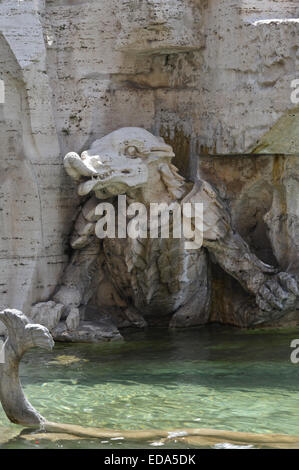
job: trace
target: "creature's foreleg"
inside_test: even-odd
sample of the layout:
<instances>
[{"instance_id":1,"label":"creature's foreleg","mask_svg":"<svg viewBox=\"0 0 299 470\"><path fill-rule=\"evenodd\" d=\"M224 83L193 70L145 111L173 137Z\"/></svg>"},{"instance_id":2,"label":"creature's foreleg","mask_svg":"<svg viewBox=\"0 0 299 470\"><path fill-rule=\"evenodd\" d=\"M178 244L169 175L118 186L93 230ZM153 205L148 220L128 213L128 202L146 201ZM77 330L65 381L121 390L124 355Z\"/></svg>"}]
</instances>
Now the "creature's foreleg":
<instances>
[{"instance_id":1,"label":"creature's foreleg","mask_svg":"<svg viewBox=\"0 0 299 470\"><path fill-rule=\"evenodd\" d=\"M100 253L100 244L98 239L81 250L75 250L68 265L63 273L59 284L51 300L33 305L29 314L31 319L46 326L56 338L55 328L59 325L71 331L78 329L80 321L84 319L84 314L85 308L95 291L97 283L101 281L101 264L103 260Z\"/></svg>"},{"instance_id":2,"label":"creature's foreleg","mask_svg":"<svg viewBox=\"0 0 299 470\"><path fill-rule=\"evenodd\" d=\"M95 240L94 242L82 250L76 250L73 255L70 262L65 271L62 277L61 283L56 293L54 294L53 299L55 302L63 304L65 307L65 314L69 314L71 310L79 309L87 304L94 292L96 283L100 282L102 257L100 255L100 245L99 240Z\"/></svg>"},{"instance_id":3,"label":"creature's foreleg","mask_svg":"<svg viewBox=\"0 0 299 470\"><path fill-rule=\"evenodd\" d=\"M277 272L277 270L271 266L264 263L255 256L250 250L248 244L244 241L240 235L232 230L229 230L224 237L213 241L208 240L204 240L204 245L218 264L229 274L239 281L240 283L246 290L255 295L257 294L259 289L264 282L268 279L267 275Z\"/></svg>"},{"instance_id":4,"label":"creature's foreleg","mask_svg":"<svg viewBox=\"0 0 299 470\"><path fill-rule=\"evenodd\" d=\"M226 272L239 281L242 286L250 293L254 295L258 307L255 322L260 323L277 319L287 313L299 308L299 294L298 281L290 274L283 272L277 274L277 270L258 259L251 251L247 244L233 228L229 211L224 202L210 184L202 180L195 184L191 192L184 198L183 202L201 203L203 207L202 229L203 233L203 244L208 250L214 259Z\"/></svg>"},{"instance_id":5,"label":"creature's foreleg","mask_svg":"<svg viewBox=\"0 0 299 470\"><path fill-rule=\"evenodd\" d=\"M213 241L208 240L204 240L204 246L208 249L212 256L224 270L240 282L244 288L255 296L258 307L262 312L262 316L259 312L257 322L275 320L281 317L286 313L299 308L299 291L296 279L288 273L281 272L277 274L277 270L261 261L250 251L249 247L239 234L230 229L223 237Z\"/></svg>"}]
</instances>

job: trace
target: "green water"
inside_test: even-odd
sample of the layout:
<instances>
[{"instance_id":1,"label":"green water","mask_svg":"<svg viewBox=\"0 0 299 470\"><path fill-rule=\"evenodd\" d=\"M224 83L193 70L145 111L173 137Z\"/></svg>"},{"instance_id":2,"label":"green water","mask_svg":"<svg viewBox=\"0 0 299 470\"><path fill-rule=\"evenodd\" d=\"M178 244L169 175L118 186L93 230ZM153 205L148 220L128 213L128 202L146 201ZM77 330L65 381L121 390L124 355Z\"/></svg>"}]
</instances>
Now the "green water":
<instances>
[{"instance_id":1,"label":"green water","mask_svg":"<svg viewBox=\"0 0 299 470\"><path fill-rule=\"evenodd\" d=\"M53 353L37 350L28 352L22 363L21 376L25 391L31 402L47 419L60 422L115 429L174 429L190 427L199 427L261 433L279 433L299 435L299 365L290 363L291 341L299 336L299 330L249 331L214 326L186 331L171 332L165 329L157 329L145 332L132 332L126 335L126 341L122 343L87 345L56 344ZM43 438L38 444L26 441L22 436L8 438L22 429L17 426L10 424L1 409L0 414L0 448L58 447L69 448L138 448L151 447L141 442L112 441L107 439L50 442ZM171 443L170 447L185 447L182 443ZM3 434L8 442L4 443Z\"/></svg>"}]
</instances>

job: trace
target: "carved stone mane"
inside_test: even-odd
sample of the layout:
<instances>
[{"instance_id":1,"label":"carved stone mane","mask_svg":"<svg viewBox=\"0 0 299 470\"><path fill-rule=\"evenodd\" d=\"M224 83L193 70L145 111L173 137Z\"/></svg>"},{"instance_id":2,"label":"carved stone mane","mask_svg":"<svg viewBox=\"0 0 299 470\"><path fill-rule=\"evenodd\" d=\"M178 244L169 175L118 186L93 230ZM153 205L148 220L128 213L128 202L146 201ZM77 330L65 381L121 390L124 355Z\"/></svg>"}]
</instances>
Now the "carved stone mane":
<instances>
[{"instance_id":1,"label":"carved stone mane","mask_svg":"<svg viewBox=\"0 0 299 470\"><path fill-rule=\"evenodd\" d=\"M167 191L173 200L180 200L186 194L185 180L179 173L177 168L171 163L166 164L164 163L159 166L160 171L162 180L165 185Z\"/></svg>"}]
</instances>

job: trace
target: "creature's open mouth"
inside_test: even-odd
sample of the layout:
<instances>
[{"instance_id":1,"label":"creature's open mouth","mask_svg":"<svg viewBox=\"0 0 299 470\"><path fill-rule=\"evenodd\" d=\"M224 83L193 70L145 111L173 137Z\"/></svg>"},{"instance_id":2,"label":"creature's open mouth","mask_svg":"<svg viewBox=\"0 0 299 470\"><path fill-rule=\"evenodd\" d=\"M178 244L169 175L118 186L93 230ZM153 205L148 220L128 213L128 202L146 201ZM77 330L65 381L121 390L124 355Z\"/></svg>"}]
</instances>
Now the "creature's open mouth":
<instances>
[{"instance_id":1,"label":"creature's open mouth","mask_svg":"<svg viewBox=\"0 0 299 470\"><path fill-rule=\"evenodd\" d=\"M123 154L117 153L110 155L98 153L91 155L87 152L82 152L81 158L76 152L71 152L67 154L64 160L65 168L67 172L78 184L78 194L83 197L93 191L100 197L103 194L108 197L126 189L140 186L147 181L147 162L161 158L172 158L174 154L171 147L168 144L152 146L148 151L142 151L136 146L131 145L124 150L122 150Z\"/></svg>"},{"instance_id":2,"label":"creature's open mouth","mask_svg":"<svg viewBox=\"0 0 299 470\"><path fill-rule=\"evenodd\" d=\"M107 165L101 164L101 162L98 163L99 169L96 168L87 161L81 158L78 154L72 152L66 155L64 162L65 167L69 175L79 183L78 190L78 194L81 196L87 195L90 192L98 185L103 189L113 178L114 180L116 176L114 170Z\"/></svg>"},{"instance_id":3,"label":"creature's open mouth","mask_svg":"<svg viewBox=\"0 0 299 470\"><path fill-rule=\"evenodd\" d=\"M147 179L146 170L139 165L136 165L136 167L132 168L105 169L105 171L97 174L93 174L92 176L80 175L77 180L79 182L78 193L80 196L84 196L93 191L110 196L117 194L121 190L128 188L136 187L144 183Z\"/></svg>"},{"instance_id":4,"label":"creature's open mouth","mask_svg":"<svg viewBox=\"0 0 299 470\"><path fill-rule=\"evenodd\" d=\"M96 185L97 187L98 185L99 189L103 189L113 182L116 179L114 170L111 170L97 175L93 175L90 179L90 177L83 176L81 177L81 181L78 187L78 194L81 196L87 195L90 192L95 189Z\"/></svg>"}]
</instances>

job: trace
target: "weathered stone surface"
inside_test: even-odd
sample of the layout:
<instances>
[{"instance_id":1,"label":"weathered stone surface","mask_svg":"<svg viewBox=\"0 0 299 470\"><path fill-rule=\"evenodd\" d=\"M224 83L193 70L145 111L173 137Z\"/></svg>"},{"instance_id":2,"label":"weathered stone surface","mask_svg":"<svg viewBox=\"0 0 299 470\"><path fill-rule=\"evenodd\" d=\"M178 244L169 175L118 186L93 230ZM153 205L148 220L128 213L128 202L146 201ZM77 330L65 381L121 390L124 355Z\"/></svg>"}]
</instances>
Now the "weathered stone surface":
<instances>
[{"instance_id":1,"label":"weathered stone surface","mask_svg":"<svg viewBox=\"0 0 299 470\"><path fill-rule=\"evenodd\" d=\"M102 319L97 322L99 323L89 322L83 322L76 327L76 329L68 329L66 324L62 322L54 329L53 334L57 341L70 342L85 342L90 343L97 342L118 341L123 339L117 328L110 321L106 321Z\"/></svg>"},{"instance_id":2,"label":"weathered stone surface","mask_svg":"<svg viewBox=\"0 0 299 470\"><path fill-rule=\"evenodd\" d=\"M58 324L62 315L64 308L64 304L58 304L53 301L45 302L36 304L32 307L30 315L30 319L33 323L40 324L44 326L51 332Z\"/></svg>"},{"instance_id":3,"label":"weathered stone surface","mask_svg":"<svg viewBox=\"0 0 299 470\"><path fill-rule=\"evenodd\" d=\"M66 319L66 325L68 330L71 331L75 330L79 327L80 321L80 314L79 309L76 308L72 308L69 313Z\"/></svg>"},{"instance_id":4,"label":"weathered stone surface","mask_svg":"<svg viewBox=\"0 0 299 470\"><path fill-rule=\"evenodd\" d=\"M298 204L299 186L299 156L295 155L287 156L280 155L248 156L237 156L209 157L200 156L198 160L198 176L206 179L217 188L221 196L228 204L232 214L233 222L237 229L254 250L256 254L266 262L273 263L277 262L284 268L294 273L298 272L299 254L298 250L299 234L298 228L299 214Z\"/></svg>"},{"instance_id":5,"label":"weathered stone surface","mask_svg":"<svg viewBox=\"0 0 299 470\"><path fill-rule=\"evenodd\" d=\"M206 179L217 188L221 196L229 205L234 225L258 257L267 263L279 265L285 270L293 274L298 274L299 268L299 211L298 207L299 195L299 159L297 155L286 156L280 155L248 156L243 157L233 156L214 157L202 156L198 159L198 176ZM226 318L229 323L233 323L234 309L233 305L246 304L246 296L231 279L228 279L226 274L214 268L213 275L214 296L213 319Z\"/></svg>"},{"instance_id":6,"label":"weathered stone surface","mask_svg":"<svg viewBox=\"0 0 299 470\"><path fill-rule=\"evenodd\" d=\"M29 315L31 304L47 300L53 293L68 260L68 241L79 204L74 185L65 174L62 164L63 156L73 149L80 151L90 146L91 142L122 126L139 126L161 135L173 146L176 156L175 164L183 174L196 176L198 155L244 153L253 150L271 153L294 153L298 151L296 110L290 100L292 80L298 78L298 24L299 8L297 2L268 0L258 1L139 0L25 0L2 0L0 8L0 77L5 83L5 102L0 104L1 173L0 208L0 306L20 308ZM286 259L295 259L298 241L296 221L297 177L295 172L284 189L291 210L286 223L281 221L282 194L277 191L271 212L271 236L276 255L283 265ZM88 234L84 234L74 242L81 248L89 243ZM279 243L276 234L282 222L284 231ZM270 251L268 241L264 249Z\"/></svg>"},{"instance_id":7,"label":"weathered stone surface","mask_svg":"<svg viewBox=\"0 0 299 470\"><path fill-rule=\"evenodd\" d=\"M5 102L0 104L1 125L0 132L2 156L1 160L0 221L1 225L0 242L0 265L1 305L23 308L28 312L33 301L44 300L51 294L67 259L65 252L68 229L62 220L70 220L73 209L70 199L72 189L61 168L60 151L52 105L52 93L47 72L46 49L38 9L42 6L40 2L16 2L7 0L0 3L0 78L5 82Z\"/></svg>"},{"instance_id":8,"label":"weathered stone surface","mask_svg":"<svg viewBox=\"0 0 299 470\"><path fill-rule=\"evenodd\" d=\"M265 153L270 154L272 153L288 155L292 154L297 155L299 147L299 106L286 112L264 136L258 142L253 151L258 154L263 154Z\"/></svg>"}]
</instances>

